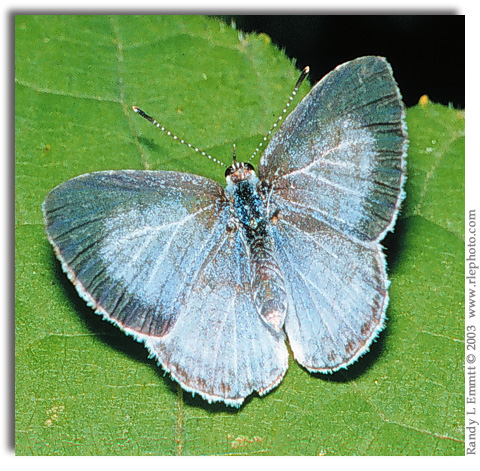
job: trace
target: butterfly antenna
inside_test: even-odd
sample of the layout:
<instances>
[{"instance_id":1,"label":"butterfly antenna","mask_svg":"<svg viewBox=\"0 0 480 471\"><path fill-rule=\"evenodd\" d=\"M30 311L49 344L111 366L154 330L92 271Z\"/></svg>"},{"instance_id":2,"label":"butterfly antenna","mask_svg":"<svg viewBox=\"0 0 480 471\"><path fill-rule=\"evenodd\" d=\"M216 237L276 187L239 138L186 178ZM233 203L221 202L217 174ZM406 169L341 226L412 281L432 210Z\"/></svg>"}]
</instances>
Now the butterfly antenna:
<instances>
[{"instance_id":1,"label":"butterfly antenna","mask_svg":"<svg viewBox=\"0 0 480 471\"><path fill-rule=\"evenodd\" d=\"M250 162L254 158L263 145L268 139L272 133L284 117L287 112L290 105L297 93L301 85L305 79L309 72L309 65L303 69L303 70L300 76L297 81L295 86L282 112L275 122L271 128L260 143L251 156L249 160Z\"/></svg>"},{"instance_id":2,"label":"butterfly antenna","mask_svg":"<svg viewBox=\"0 0 480 471\"><path fill-rule=\"evenodd\" d=\"M222 162L210 155L182 139L177 136L169 131L163 126L154 119L139 108L135 106L132 106L133 110L138 114L150 122L167 135L178 141L198 153L208 158L226 168L226 165Z\"/></svg>"}]
</instances>

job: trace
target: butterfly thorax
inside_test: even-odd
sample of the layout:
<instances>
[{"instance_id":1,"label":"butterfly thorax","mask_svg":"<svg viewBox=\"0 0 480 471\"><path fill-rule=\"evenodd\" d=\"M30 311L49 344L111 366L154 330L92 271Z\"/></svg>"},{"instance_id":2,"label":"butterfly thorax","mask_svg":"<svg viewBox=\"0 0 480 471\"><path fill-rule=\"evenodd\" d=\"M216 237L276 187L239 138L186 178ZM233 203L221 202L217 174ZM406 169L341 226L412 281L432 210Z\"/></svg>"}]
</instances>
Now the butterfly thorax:
<instances>
[{"instance_id":1,"label":"butterfly thorax","mask_svg":"<svg viewBox=\"0 0 480 471\"><path fill-rule=\"evenodd\" d=\"M235 172L230 176L227 177L227 184L226 193L230 196L233 206L235 217L242 225L249 237L253 237L255 232L264 232L266 228L266 215L264 202L257 190L258 178L255 174L254 169L246 171L242 171L240 175Z\"/></svg>"},{"instance_id":2,"label":"butterfly thorax","mask_svg":"<svg viewBox=\"0 0 480 471\"><path fill-rule=\"evenodd\" d=\"M258 312L267 323L277 331L280 331L283 326L286 314L286 296L284 280L278 263L274 240L271 234L270 221L268 220L265 203L259 191L259 180L251 164L235 162L226 172L227 186L225 191L231 202L235 222L234 226L240 231L246 243L252 268L252 275L251 284L256 305Z\"/></svg>"}]
</instances>

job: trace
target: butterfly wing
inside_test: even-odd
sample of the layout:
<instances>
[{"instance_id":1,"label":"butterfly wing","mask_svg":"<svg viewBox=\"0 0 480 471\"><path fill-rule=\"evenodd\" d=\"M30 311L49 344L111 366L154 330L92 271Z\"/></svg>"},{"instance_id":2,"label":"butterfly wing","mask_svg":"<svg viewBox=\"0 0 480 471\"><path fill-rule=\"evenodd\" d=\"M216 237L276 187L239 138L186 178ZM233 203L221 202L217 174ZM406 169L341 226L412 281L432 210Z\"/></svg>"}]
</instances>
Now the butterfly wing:
<instances>
[{"instance_id":1,"label":"butterfly wing","mask_svg":"<svg viewBox=\"0 0 480 471\"><path fill-rule=\"evenodd\" d=\"M66 182L54 189L47 197L43 206L47 234L64 269L82 297L99 313L139 341L144 341L151 353L185 389L200 394L208 400L220 400L238 407L251 391L267 392L280 381L286 369L287 355L283 337L267 328L258 317L246 280L251 269L244 246L237 233L228 229L230 214L223 190L217 183L199 176L174 172L119 171L86 174Z\"/></svg>"},{"instance_id":2,"label":"butterfly wing","mask_svg":"<svg viewBox=\"0 0 480 471\"><path fill-rule=\"evenodd\" d=\"M381 240L388 229L392 227L400 204L405 174L406 130L404 119L405 113L398 88L393 78L390 65L382 58L368 56L340 65L320 81L286 119L265 150L259 165L259 178L274 187L275 195L289 201L298 207L304 206L315 213L315 217L335 229L350 235L360 241Z\"/></svg>"},{"instance_id":3,"label":"butterfly wing","mask_svg":"<svg viewBox=\"0 0 480 471\"><path fill-rule=\"evenodd\" d=\"M385 309L388 303L387 282L384 257L378 243L361 244L312 217L293 211L287 207L278 206L282 216L273 230L280 264L283 268L289 305L285 323L285 327L295 359L309 370L329 372L349 365L365 352L383 326Z\"/></svg>"},{"instance_id":4,"label":"butterfly wing","mask_svg":"<svg viewBox=\"0 0 480 471\"><path fill-rule=\"evenodd\" d=\"M383 58L363 57L339 66L318 83L289 116L270 142L260 162L259 176L269 190L269 213L278 215L274 230L280 261L283 265L290 303L285 326L296 360L310 370L328 372L347 366L364 353L383 326L388 298L388 283L384 259L379 242L393 226L403 194L405 174L406 133L403 104L389 65Z\"/></svg>"}]
</instances>

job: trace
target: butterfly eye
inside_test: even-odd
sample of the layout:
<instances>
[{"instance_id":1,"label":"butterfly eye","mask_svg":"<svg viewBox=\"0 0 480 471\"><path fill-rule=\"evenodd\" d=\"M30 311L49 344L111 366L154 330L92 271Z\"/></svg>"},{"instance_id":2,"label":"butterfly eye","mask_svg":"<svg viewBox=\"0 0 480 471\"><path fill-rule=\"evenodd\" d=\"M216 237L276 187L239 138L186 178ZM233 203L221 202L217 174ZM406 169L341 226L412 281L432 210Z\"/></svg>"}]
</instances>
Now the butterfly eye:
<instances>
[{"instance_id":1,"label":"butterfly eye","mask_svg":"<svg viewBox=\"0 0 480 471\"><path fill-rule=\"evenodd\" d=\"M227 168L225 172L225 178L226 178L233 173L233 169L231 166Z\"/></svg>"},{"instance_id":2,"label":"butterfly eye","mask_svg":"<svg viewBox=\"0 0 480 471\"><path fill-rule=\"evenodd\" d=\"M254 171L254 168L252 164L251 166L251 164L247 162L243 164L245 169L247 170L251 170Z\"/></svg>"}]
</instances>

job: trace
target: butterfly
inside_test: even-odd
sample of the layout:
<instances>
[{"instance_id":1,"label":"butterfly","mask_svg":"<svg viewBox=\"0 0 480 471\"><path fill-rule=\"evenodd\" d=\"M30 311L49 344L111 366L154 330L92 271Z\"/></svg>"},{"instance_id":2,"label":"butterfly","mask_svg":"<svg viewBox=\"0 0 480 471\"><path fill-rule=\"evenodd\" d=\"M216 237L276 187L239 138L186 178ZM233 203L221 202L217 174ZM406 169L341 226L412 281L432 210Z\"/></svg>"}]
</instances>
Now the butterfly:
<instances>
[{"instance_id":1,"label":"butterfly","mask_svg":"<svg viewBox=\"0 0 480 471\"><path fill-rule=\"evenodd\" d=\"M388 300L386 263L380 242L393 228L404 193L407 140L404 105L389 64L382 57L365 56L340 65L315 85L272 136L260 159L257 175L252 164L235 160L226 171L226 188L203 176L171 171L103 171L78 176L51 190L43 204L46 232L65 273L90 307L136 340L144 343L149 353L184 389L209 401L239 407L251 393L266 394L281 382L288 368L287 339L296 361L310 372L330 373L349 366L365 353L384 326ZM149 116L134 106L134 110L156 124Z\"/></svg>"}]
</instances>

